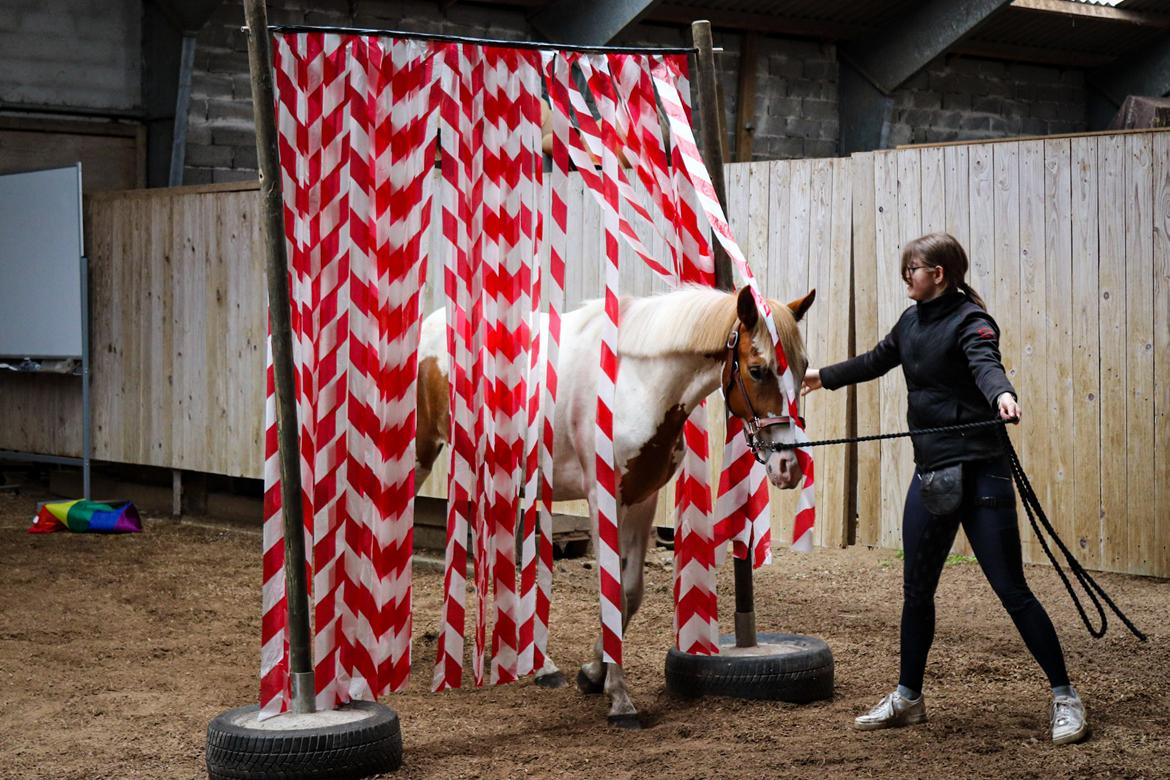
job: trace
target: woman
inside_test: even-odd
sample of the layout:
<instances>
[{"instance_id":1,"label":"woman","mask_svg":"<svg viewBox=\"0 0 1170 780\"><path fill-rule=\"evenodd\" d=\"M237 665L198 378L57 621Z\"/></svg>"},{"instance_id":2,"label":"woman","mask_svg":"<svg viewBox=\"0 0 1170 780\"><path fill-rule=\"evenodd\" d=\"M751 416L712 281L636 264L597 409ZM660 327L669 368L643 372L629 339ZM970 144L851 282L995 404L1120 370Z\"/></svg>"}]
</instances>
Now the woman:
<instances>
[{"instance_id":1,"label":"woman","mask_svg":"<svg viewBox=\"0 0 1170 780\"><path fill-rule=\"evenodd\" d=\"M984 573L1052 686L1051 734L1054 744L1067 744L1083 740L1088 732L1084 706L1068 679L1062 650L1051 620L1031 592L1024 577L1011 472L999 430L986 428L957 433L936 433L912 437L916 470L908 490L903 515L904 593L900 641L900 676L898 688L854 721L857 728L867 730L911 725L927 719L922 691L923 675L935 628L934 596L943 566L961 523ZM901 364L908 388L908 425L915 430L991 419L992 409L1007 421L1022 416L1015 392L1004 371L999 350L999 327L987 312L982 298L964 281L970 263L961 245L949 234L933 233L907 243L901 255L901 272L914 305L907 309L889 334L869 352L819 370L807 370L804 393L823 387L833 389L875 379Z\"/></svg>"}]
</instances>

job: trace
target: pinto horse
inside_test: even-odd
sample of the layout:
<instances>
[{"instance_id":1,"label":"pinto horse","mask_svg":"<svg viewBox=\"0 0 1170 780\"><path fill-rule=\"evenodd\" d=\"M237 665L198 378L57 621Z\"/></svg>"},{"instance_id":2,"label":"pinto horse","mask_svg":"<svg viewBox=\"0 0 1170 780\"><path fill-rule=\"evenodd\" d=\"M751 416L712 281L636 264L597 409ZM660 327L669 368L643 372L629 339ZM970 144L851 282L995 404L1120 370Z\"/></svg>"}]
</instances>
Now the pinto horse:
<instances>
[{"instance_id":1,"label":"pinto horse","mask_svg":"<svg viewBox=\"0 0 1170 780\"><path fill-rule=\"evenodd\" d=\"M623 596L623 629L639 608L643 595L643 568L659 491L676 474L682 461L684 422L694 409L717 388L722 388L729 412L744 420L757 456L764 460L771 483L786 490L797 486L803 474L792 450L774 450L768 445L793 442L796 434L777 372L776 357L767 328L747 287L736 294L700 287L686 287L668 294L621 300L613 450L619 475L618 518ZM554 415L553 500L588 500L595 538L597 526L595 462L596 389L604 315L601 301L590 301L563 317L558 372L561 388ZM427 316L420 332L416 484L423 483L449 436L449 392L444 309ZM606 693L610 698L609 721L618 726L637 728L637 712L629 696L621 665L603 663L599 634L591 660L581 666L577 685L586 693ZM803 377L808 361L797 324L814 300L815 290L786 306L770 300L775 325L794 377ZM538 684L564 680L550 659L537 674Z\"/></svg>"}]
</instances>

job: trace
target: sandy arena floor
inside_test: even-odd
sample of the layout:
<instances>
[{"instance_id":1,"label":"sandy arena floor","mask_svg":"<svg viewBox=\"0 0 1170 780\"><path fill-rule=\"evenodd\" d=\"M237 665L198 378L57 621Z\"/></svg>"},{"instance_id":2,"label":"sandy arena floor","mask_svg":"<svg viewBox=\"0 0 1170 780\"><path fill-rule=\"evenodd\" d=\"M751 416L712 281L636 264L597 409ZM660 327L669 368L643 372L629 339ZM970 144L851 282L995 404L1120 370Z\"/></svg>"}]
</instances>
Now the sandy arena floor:
<instances>
[{"instance_id":1,"label":"sandy arena floor","mask_svg":"<svg viewBox=\"0 0 1170 780\"><path fill-rule=\"evenodd\" d=\"M659 549L650 555L647 601L628 633L625 653L631 690L646 727L637 734L612 730L605 723L606 703L568 688L546 692L526 681L516 685L435 695L428 693L442 574L415 567L415 680L410 691L387 700L401 715L407 755L400 777L706 778L711 777L989 777L1170 777L1170 582L1102 574L1100 581L1151 639L1142 645L1115 624L1104 641L1089 638L1053 570L1031 566L1029 579L1060 630L1075 682L1087 702L1095 732L1090 742L1070 748L1053 748L1046 739L1048 696L1043 678L974 563L949 565L939 595L939 626L927 682L930 722L912 729L864 734L850 730L850 719L893 686L896 676L901 563L893 552L852 549L776 555L776 564L758 574L755 587L759 628L817 635L829 642L837 660L835 697L829 702L798 706L728 700L680 701L664 692L662 666L670 638L670 553ZM35 503L28 497L0 496L0 669L5 726L0 735L0 775L9 779L202 778L206 724L218 712L256 700L260 582L259 534L210 520L196 524L147 517L144 534L118 537L26 534ZM596 572L589 560L557 562L550 649L571 676L593 642L597 611ZM725 618L732 610L730 566L719 580Z\"/></svg>"}]
</instances>

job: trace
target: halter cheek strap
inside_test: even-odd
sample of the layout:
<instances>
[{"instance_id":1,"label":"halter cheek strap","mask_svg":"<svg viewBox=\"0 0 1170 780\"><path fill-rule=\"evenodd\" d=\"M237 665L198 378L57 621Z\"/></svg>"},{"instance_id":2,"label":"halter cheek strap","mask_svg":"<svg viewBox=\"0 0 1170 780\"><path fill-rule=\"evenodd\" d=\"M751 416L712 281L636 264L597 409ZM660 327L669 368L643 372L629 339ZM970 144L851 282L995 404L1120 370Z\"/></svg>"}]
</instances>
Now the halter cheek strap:
<instances>
[{"instance_id":1,"label":"halter cheek strap","mask_svg":"<svg viewBox=\"0 0 1170 780\"><path fill-rule=\"evenodd\" d=\"M750 417L743 418L745 440L757 462L766 463L766 458L761 455L761 451L771 451L777 448L761 440L760 434L764 429L772 426L792 423L792 418L786 415L782 416L759 417L753 407L740 373L738 353L739 332L737 327L730 332L726 344L730 359L731 375L722 389L728 416L732 414L729 401L733 381L737 384Z\"/></svg>"}]
</instances>

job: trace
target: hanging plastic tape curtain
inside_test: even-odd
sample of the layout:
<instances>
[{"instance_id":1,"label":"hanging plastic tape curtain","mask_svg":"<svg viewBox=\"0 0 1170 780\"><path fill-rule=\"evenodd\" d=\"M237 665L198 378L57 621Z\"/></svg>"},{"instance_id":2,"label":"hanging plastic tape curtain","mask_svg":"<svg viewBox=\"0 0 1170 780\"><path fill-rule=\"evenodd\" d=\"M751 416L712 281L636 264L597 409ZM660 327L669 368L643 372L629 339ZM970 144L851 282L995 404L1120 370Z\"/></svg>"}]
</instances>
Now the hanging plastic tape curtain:
<instances>
[{"instance_id":1,"label":"hanging plastic tape curtain","mask_svg":"<svg viewBox=\"0 0 1170 780\"><path fill-rule=\"evenodd\" d=\"M275 48L278 129L289 253L297 407L317 704L322 709L399 690L407 684L411 663L411 569L419 295L425 281L432 228L438 235L446 298L452 420L443 603L432 682L434 690L461 686L466 626L468 532L473 530L476 598L472 660L475 685L484 684L490 632L490 680L499 684L539 670L546 660L551 579L551 466L568 217L564 195L572 166L603 210L606 331L598 393L599 579L604 656L620 663L622 635L613 414L617 369L619 240L671 283L713 284L710 228L768 311L732 238L691 135L685 56L574 53L321 33L279 34ZM686 426L687 455L679 484L675 590L677 644L690 652L716 653L715 546L733 539L737 555L768 548L766 497L762 514L753 505L764 476L748 453L729 450L714 521L707 472L705 413L698 409ZM270 351L266 433L261 702L264 717L287 710L290 698L275 405ZM541 101L552 106L553 164L547 183L541 165ZM811 461L797 532L811 528ZM670 256L656 257L646 249L655 233ZM521 516L520 562L515 560L514 517ZM546 215L539 204L547 184L551 206ZM541 250L549 257L547 280L541 278ZM433 198L440 218L431 226Z\"/></svg>"}]
</instances>

